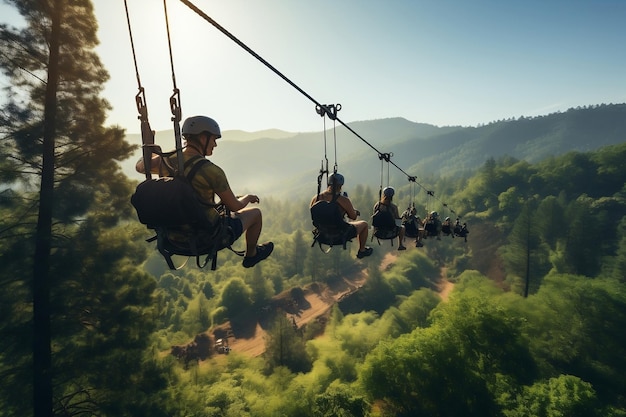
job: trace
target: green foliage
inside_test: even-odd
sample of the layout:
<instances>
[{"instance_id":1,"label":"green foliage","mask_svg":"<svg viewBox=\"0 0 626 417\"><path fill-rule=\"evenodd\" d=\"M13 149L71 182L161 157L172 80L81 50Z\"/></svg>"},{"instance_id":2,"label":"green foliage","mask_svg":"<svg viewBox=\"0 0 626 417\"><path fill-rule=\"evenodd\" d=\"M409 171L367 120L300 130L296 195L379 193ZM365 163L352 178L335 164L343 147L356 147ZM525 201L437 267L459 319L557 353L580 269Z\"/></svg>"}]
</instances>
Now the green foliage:
<instances>
[{"instance_id":1,"label":"green foliage","mask_svg":"<svg viewBox=\"0 0 626 417\"><path fill-rule=\"evenodd\" d=\"M526 203L523 210L514 223L513 227L509 236L509 243L503 248L502 255L510 276L510 285L526 296L530 293L536 292L540 285L543 277L550 269L547 250L542 243L538 224L534 221L535 217L531 215L531 209L530 204Z\"/></svg>"},{"instance_id":2,"label":"green foliage","mask_svg":"<svg viewBox=\"0 0 626 417\"><path fill-rule=\"evenodd\" d=\"M519 381L524 381L529 377L528 370L532 368L532 361L518 329L518 321L506 314L504 310L485 298L478 298L471 295L460 296L435 310L431 327L423 329L419 328L394 340L382 342L368 355L360 374L361 380L372 399L383 400L389 410L398 415L494 415L497 408L490 389L495 383L493 376L500 373L509 375Z\"/></svg>"},{"instance_id":3,"label":"green foliage","mask_svg":"<svg viewBox=\"0 0 626 417\"><path fill-rule=\"evenodd\" d=\"M284 315L280 315L275 318L267 334L265 358L266 362L266 367L270 371L277 367L286 367L293 372L306 372L310 370L311 364L305 349L304 341L293 323L287 319Z\"/></svg>"},{"instance_id":4,"label":"green foliage","mask_svg":"<svg viewBox=\"0 0 626 417\"><path fill-rule=\"evenodd\" d=\"M534 356L544 364L544 372L550 377L556 372L578 376L584 380L591 383L601 398L608 397L612 400L621 396L626 389L622 376L626 369L624 337L620 329L626 324L626 294L614 281L605 279L592 279L570 275L551 275L546 277L544 285L536 295L529 299L529 306L520 306L529 318L525 327L525 331L529 337Z\"/></svg>"},{"instance_id":5,"label":"green foliage","mask_svg":"<svg viewBox=\"0 0 626 417\"><path fill-rule=\"evenodd\" d=\"M591 385L574 376L568 375L562 375L556 378L551 378L547 381L540 381L528 387L524 387L522 392L516 400L517 406L512 410L506 410L503 414L507 417L521 417L525 416L552 417L569 416L573 417L602 416L606 415L604 410L599 409L596 394Z\"/></svg>"},{"instance_id":6,"label":"green foliage","mask_svg":"<svg viewBox=\"0 0 626 417\"><path fill-rule=\"evenodd\" d=\"M545 120L520 120L469 129L450 128L436 141L424 141L422 146L467 169L466 160L486 157L485 148L492 152L479 171L466 177L432 178L433 186L471 227L469 242L428 240L424 250L406 250L385 272L379 269L385 246L365 261L354 260L356 241L325 254L311 245L308 199L263 199L264 233L277 244L273 256L252 270L241 269L241 259L226 250L220 253L218 271L200 271L192 265L170 272L157 252L147 253L144 228L128 222L132 184L120 173L117 162L132 150L120 128L102 128L108 104L97 97L107 76L93 53L95 29L90 2L77 1L66 21L63 82L59 113L53 252L51 267L54 347L53 368L58 414L73 414L86 403L86 413L115 416L257 416L474 415L535 416L626 415L624 335L626 303L623 288L626 265L626 167L626 143L588 153L574 152L532 164L544 151L560 148L549 140L521 141L525 160L508 157L505 137L521 138L522 131L541 139ZM32 310L31 280L34 223L37 212L44 86L21 73L20 67L37 74L45 72L48 15L36 3L10 1L26 15L29 27L15 33L1 26L3 60L0 65L11 77L3 121L6 139L0 146L0 286L0 314L7 318L0 326L0 371L6 388L0 395L1 415L28 415L32 393ZM283 313L262 324L267 334L265 356L253 359L239 352L211 357L185 370L167 352L172 344L186 344L193 335L230 320L232 328L255 322L257 310L269 305L274 294L313 283L335 285L369 265L367 283L332 308L328 324L308 322L303 335ZM586 122L599 120L617 106L551 116L574 143L582 144ZM350 197L367 219L378 190L354 182ZM442 268L456 285L446 302L436 294ZM450 155L450 142L466 137L465 151ZM420 210L434 203L419 195L416 202ZM530 284L528 299L520 297L527 276ZM404 202L410 185L396 190ZM15 39L26 48L8 48ZM478 130L483 146L473 139ZM415 158L408 151L401 158Z\"/></svg>"},{"instance_id":7,"label":"green foliage","mask_svg":"<svg viewBox=\"0 0 626 417\"><path fill-rule=\"evenodd\" d=\"M181 317L181 329L187 334L194 335L203 331L210 327L211 323L209 302L203 294L198 294L189 304Z\"/></svg>"},{"instance_id":8,"label":"green foliage","mask_svg":"<svg viewBox=\"0 0 626 417\"><path fill-rule=\"evenodd\" d=\"M366 415L367 405L364 398L355 394L352 388L341 383L333 382L326 390L323 394L317 395L315 399L315 415L323 417L362 417Z\"/></svg>"},{"instance_id":9,"label":"green foliage","mask_svg":"<svg viewBox=\"0 0 626 417\"><path fill-rule=\"evenodd\" d=\"M252 289L240 278L232 278L224 288L221 295L221 300L220 304L225 307L231 318L236 315L249 310L252 306Z\"/></svg>"}]
</instances>

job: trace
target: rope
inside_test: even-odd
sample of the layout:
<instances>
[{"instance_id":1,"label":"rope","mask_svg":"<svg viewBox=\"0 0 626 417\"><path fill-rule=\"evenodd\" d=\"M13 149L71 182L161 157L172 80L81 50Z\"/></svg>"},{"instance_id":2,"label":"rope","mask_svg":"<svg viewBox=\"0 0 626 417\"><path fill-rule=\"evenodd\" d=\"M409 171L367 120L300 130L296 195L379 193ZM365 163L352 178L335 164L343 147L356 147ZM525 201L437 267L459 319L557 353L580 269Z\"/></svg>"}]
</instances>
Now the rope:
<instances>
[{"instance_id":1,"label":"rope","mask_svg":"<svg viewBox=\"0 0 626 417\"><path fill-rule=\"evenodd\" d=\"M127 0L124 0L125 11L127 20L127 24L130 37L130 41L133 59L136 75L137 82L139 86L140 90L142 88L141 85L140 77L138 68L138 64L137 62L135 49L131 26L129 13L127 4Z\"/></svg>"},{"instance_id":2,"label":"rope","mask_svg":"<svg viewBox=\"0 0 626 417\"><path fill-rule=\"evenodd\" d=\"M169 52L173 86L173 93L169 100L174 128L176 153L177 153L178 171L181 175L184 173L184 161L182 151L182 143L180 125L181 117L182 113L180 103L180 92L177 87L174 66L173 54L171 40L166 0L163 0L163 4L164 10Z\"/></svg>"},{"instance_id":3,"label":"rope","mask_svg":"<svg viewBox=\"0 0 626 417\"><path fill-rule=\"evenodd\" d=\"M129 13L127 4L127 0L124 0L125 9L130 40L138 87L138 92L135 97L135 101L139 116L142 140L144 168L146 179L151 179L151 172L152 150L154 147L154 134L149 124L148 115L147 103L145 95L145 90L141 83L136 55Z\"/></svg>"}]
</instances>

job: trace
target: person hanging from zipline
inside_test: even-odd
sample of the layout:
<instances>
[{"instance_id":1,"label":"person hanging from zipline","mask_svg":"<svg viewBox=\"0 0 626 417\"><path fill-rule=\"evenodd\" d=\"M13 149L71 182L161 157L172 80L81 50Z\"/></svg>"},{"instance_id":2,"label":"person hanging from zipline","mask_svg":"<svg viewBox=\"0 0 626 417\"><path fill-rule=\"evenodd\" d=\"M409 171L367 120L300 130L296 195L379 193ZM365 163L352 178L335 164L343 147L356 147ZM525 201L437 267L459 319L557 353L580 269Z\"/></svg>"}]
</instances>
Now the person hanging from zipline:
<instances>
[{"instance_id":1,"label":"person hanging from zipline","mask_svg":"<svg viewBox=\"0 0 626 417\"><path fill-rule=\"evenodd\" d=\"M220 201L231 213L227 220L233 232L233 243L245 232L246 248L242 264L246 268L252 267L269 256L273 252L274 244L270 241L257 246L262 228L262 213L258 207L246 207L250 204L259 203L259 197L251 193L237 198L230 187L226 176L223 170L215 164L209 162L202 165L192 179L191 184L202 203L207 208L205 212L210 223L217 224L220 220L220 213L215 209L218 205L215 201L215 195L219 197ZM217 139L221 138L221 132L218 123L210 117L202 116L194 116L186 119L183 124L181 132L186 142L186 146L182 152L184 163L185 176L191 171L194 165L212 155L214 150L217 146ZM177 154L173 152L162 155L153 154L151 161L151 172L163 176L165 170L165 175L174 176L177 172ZM173 240L177 239L184 241L192 231L182 231L178 237L173 235L167 236ZM136 164L136 170L141 173L145 173L144 161L142 157Z\"/></svg>"},{"instance_id":2,"label":"person hanging from zipline","mask_svg":"<svg viewBox=\"0 0 626 417\"><path fill-rule=\"evenodd\" d=\"M366 246L368 235L368 223L363 220L356 220L361 213L355 209L350 199L341 192L345 181L343 175L338 173L334 173L328 176L328 185L327 189L314 196L311 201L310 208L320 201L332 202L336 202L342 219L346 216L351 220L347 222L352 227L346 239L351 239L358 236L359 244L359 249L356 257L360 259L369 256L373 253L373 248Z\"/></svg>"},{"instance_id":3,"label":"person hanging from zipline","mask_svg":"<svg viewBox=\"0 0 626 417\"><path fill-rule=\"evenodd\" d=\"M390 217L389 224L382 227L388 235L387 236L398 238L398 251L406 250L406 247L403 245L405 233L405 227L402 225L398 207L393 201L393 197L395 193L395 189L392 187L385 187L382 192L381 199L374 205L373 209L374 217L378 213L385 214ZM379 237L381 238L385 238L385 234L384 234Z\"/></svg>"},{"instance_id":4,"label":"person hanging from zipline","mask_svg":"<svg viewBox=\"0 0 626 417\"><path fill-rule=\"evenodd\" d=\"M405 228L405 237L414 238L416 243L416 247L422 247L423 245L422 240L424 232L423 224L421 218L416 215L417 211L414 205L410 205L402 214L402 224Z\"/></svg>"}]
</instances>

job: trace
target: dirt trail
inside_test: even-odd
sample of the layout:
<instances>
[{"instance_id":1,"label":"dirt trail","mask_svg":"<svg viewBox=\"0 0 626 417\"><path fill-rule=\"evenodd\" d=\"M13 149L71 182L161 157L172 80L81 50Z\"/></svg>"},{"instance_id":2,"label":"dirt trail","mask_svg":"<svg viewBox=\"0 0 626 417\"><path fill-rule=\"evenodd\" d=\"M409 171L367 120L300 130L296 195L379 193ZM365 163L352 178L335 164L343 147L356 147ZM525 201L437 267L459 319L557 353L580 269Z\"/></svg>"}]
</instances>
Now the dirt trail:
<instances>
[{"instance_id":1,"label":"dirt trail","mask_svg":"<svg viewBox=\"0 0 626 417\"><path fill-rule=\"evenodd\" d=\"M454 283L447 280L447 267L440 267L440 281L438 286L439 294L443 301L447 301L450 293L454 287Z\"/></svg>"},{"instance_id":2,"label":"dirt trail","mask_svg":"<svg viewBox=\"0 0 626 417\"><path fill-rule=\"evenodd\" d=\"M336 286L332 289L327 288L320 294L309 289L305 291L304 297L306 308L300 309L295 314L287 313L288 317L294 321L295 325L299 328L325 315L332 307L338 301L356 291L363 286L367 278L367 269L363 269L348 277L343 278L344 284ZM229 345L234 352L241 353L251 356L260 356L265 350L265 342L266 332L258 322L251 338L241 338L229 337ZM441 283L439 289L440 296L446 302L449 294L455 284L449 282L446 278L447 269L444 266L441 270ZM381 263L379 268L383 271L391 267L398 257L397 253L390 252L386 254Z\"/></svg>"}]
</instances>

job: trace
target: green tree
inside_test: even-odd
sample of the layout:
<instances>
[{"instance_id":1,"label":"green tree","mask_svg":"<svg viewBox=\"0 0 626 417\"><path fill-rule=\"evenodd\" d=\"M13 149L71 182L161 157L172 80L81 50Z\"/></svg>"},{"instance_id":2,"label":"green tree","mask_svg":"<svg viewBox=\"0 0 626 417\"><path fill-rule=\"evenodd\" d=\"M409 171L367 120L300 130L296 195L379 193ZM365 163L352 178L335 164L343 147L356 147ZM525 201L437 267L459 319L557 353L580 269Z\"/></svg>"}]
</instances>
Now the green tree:
<instances>
[{"instance_id":1,"label":"green tree","mask_svg":"<svg viewBox=\"0 0 626 417\"><path fill-rule=\"evenodd\" d=\"M267 369L272 370L277 367L287 367L293 372L308 372L311 368L311 364L305 348L305 344L301 336L298 332L293 322L288 319L285 315L279 313L276 317L267 333L266 346L266 350L264 355Z\"/></svg>"},{"instance_id":2,"label":"green tree","mask_svg":"<svg viewBox=\"0 0 626 417\"><path fill-rule=\"evenodd\" d=\"M617 281L599 278L594 279L566 274L552 274L547 276L538 293L528 299L528 305L522 305L518 307L526 317L524 332L528 337L533 354L539 364L543 364L542 373L549 377L561 374L575 375L592 384L602 402L606 404L616 403L626 389L626 384L622 376L626 371L626 352L623 333L623 328L626 324L626 296L616 285Z\"/></svg>"},{"instance_id":3,"label":"green tree","mask_svg":"<svg viewBox=\"0 0 626 417\"><path fill-rule=\"evenodd\" d=\"M193 335L206 330L211 326L210 313L210 307L207 299L202 293L198 293L190 302L182 316L183 323L183 330L189 335Z\"/></svg>"},{"instance_id":4,"label":"green tree","mask_svg":"<svg viewBox=\"0 0 626 417\"><path fill-rule=\"evenodd\" d=\"M620 236L615 256L606 260L606 262L603 266L607 276L611 277L622 284L626 282L626 217L623 217L618 226L618 236Z\"/></svg>"},{"instance_id":5,"label":"green tree","mask_svg":"<svg viewBox=\"0 0 626 417\"><path fill-rule=\"evenodd\" d=\"M302 275L304 272L304 261L308 250L310 245L305 242L303 234L301 229L297 229L293 234L293 238L291 244L289 248L290 252L288 267L288 271L287 276L297 275L295 274Z\"/></svg>"},{"instance_id":6,"label":"green tree","mask_svg":"<svg viewBox=\"0 0 626 417\"><path fill-rule=\"evenodd\" d=\"M505 263L507 267L507 272L514 278L513 287L521 287L521 292L525 297L531 292L536 292L539 287L544 276L549 270L548 252L542 245L537 224L536 224L531 206L531 202L527 202L524 206L521 213L514 223L512 230L509 236L508 242L502 252Z\"/></svg>"},{"instance_id":7,"label":"green tree","mask_svg":"<svg viewBox=\"0 0 626 417\"><path fill-rule=\"evenodd\" d=\"M491 300L462 293L447 303L439 306L432 314L432 326L424 329L419 328L392 341L382 341L367 357L360 374L360 378L370 398L383 400L391 412L398 416L421 415L428 416L457 415L472 416L497 415L498 408L492 391L499 374L506 375L518 383L533 380L533 363L524 339L519 329L520 321L506 312Z\"/></svg>"},{"instance_id":8,"label":"green tree","mask_svg":"<svg viewBox=\"0 0 626 417\"><path fill-rule=\"evenodd\" d=\"M264 306L271 298L273 294L272 283L266 279L261 268L254 268L251 274L251 283L250 281L251 297L252 301L255 306L260 307Z\"/></svg>"},{"instance_id":9,"label":"green tree","mask_svg":"<svg viewBox=\"0 0 626 417\"><path fill-rule=\"evenodd\" d=\"M89 0L9 1L26 21L23 28L0 25L0 52L4 58L0 63L3 73L10 78L1 114L4 139L0 147L0 179L9 210L3 212L0 230L2 260L0 264L1 304L6 311L15 311L10 322L2 322L0 368L10 387L19 388L19 395L12 389L1 391L0 406L10 415L30 415L29 408L35 404L34 415L48 415L52 406L58 413L73 414L81 407L85 412L98 414L114 406L119 412L115 415L128 415L131 407L150 409L159 405L149 405L141 391L145 370L141 366L155 317L154 281L134 268L145 256L144 249L136 245L132 227L117 227L118 221L130 215L129 197L133 188L121 171L117 162L126 158L134 148L124 141L123 129L102 127L110 104L98 97L108 76L94 51L97 42L92 4ZM120 389L131 379L137 383L125 390ZM32 338L33 325L38 337ZM35 362L29 362L34 351Z\"/></svg>"},{"instance_id":10,"label":"green tree","mask_svg":"<svg viewBox=\"0 0 626 417\"><path fill-rule=\"evenodd\" d=\"M507 410L503 413L507 417L523 417L527 416L548 417L559 417L563 416L576 417L582 417L605 416L605 410L600 409L595 392L590 384L574 376L568 375L560 375L559 377L551 378L547 381L541 381L523 389L523 393L516 398L516 408L512 410Z\"/></svg>"},{"instance_id":11,"label":"green tree","mask_svg":"<svg viewBox=\"0 0 626 417\"><path fill-rule=\"evenodd\" d=\"M237 277L232 279L227 283L222 292L220 304L226 308L229 316L232 318L237 315L249 311L252 306L252 290L242 279Z\"/></svg>"},{"instance_id":12,"label":"green tree","mask_svg":"<svg viewBox=\"0 0 626 417\"><path fill-rule=\"evenodd\" d=\"M567 220L562 202L563 197L558 198L553 196L548 196L541 201L537 209L534 219L539 232L543 240L548 244L551 249L556 249L556 242L561 239L566 235L568 229Z\"/></svg>"},{"instance_id":13,"label":"green tree","mask_svg":"<svg viewBox=\"0 0 626 417\"><path fill-rule=\"evenodd\" d=\"M317 395L315 399L315 415L323 417L364 417L369 408L365 400L362 396L355 394L354 389L344 384L333 382L324 393Z\"/></svg>"},{"instance_id":14,"label":"green tree","mask_svg":"<svg viewBox=\"0 0 626 417\"><path fill-rule=\"evenodd\" d=\"M593 222L590 222L589 213L592 212L592 200L586 196L582 195L568 205L566 212L568 223L568 231L567 236L563 250L564 265L565 269L564 273L581 274L591 277L596 275L599 271L602 252L603 247L602 242L603 236L599 232L602 228L602 223L598 216L594 216ZM597 243L590 246L589 241Z\"/></svg>"}]
</instances>

